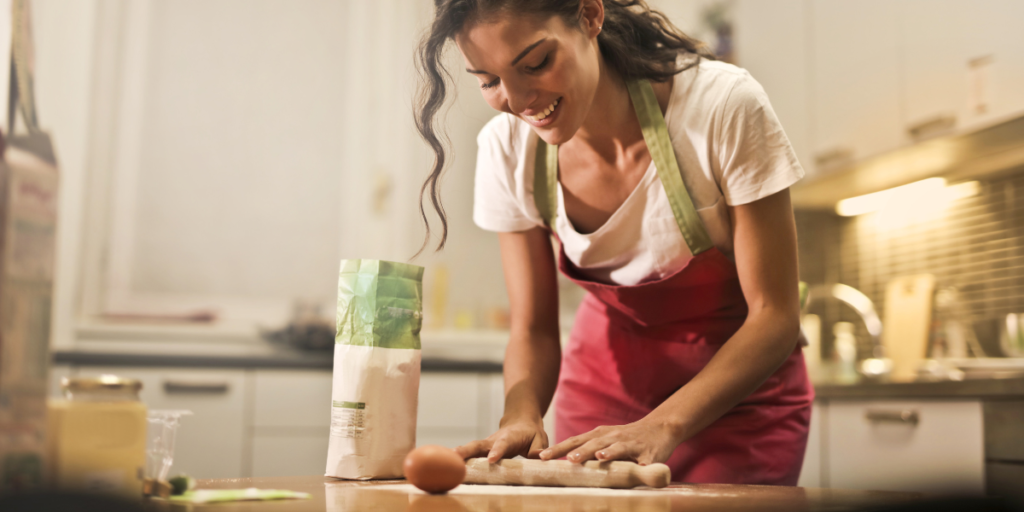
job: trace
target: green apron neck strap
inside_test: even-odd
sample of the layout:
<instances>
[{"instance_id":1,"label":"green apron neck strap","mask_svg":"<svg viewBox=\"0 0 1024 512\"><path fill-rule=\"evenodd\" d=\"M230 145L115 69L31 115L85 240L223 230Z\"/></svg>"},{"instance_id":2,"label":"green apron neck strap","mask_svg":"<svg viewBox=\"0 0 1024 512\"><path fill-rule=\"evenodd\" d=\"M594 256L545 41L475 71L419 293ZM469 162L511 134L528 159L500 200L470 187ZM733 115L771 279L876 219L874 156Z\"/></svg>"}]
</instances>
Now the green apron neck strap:
<instances>
[{"instance_id":1,"label":"green apron neck strap","mask_svg":"<svg viewBox=\"0 0 1024 512\"><path fill-rule=\"evenodd\" d=\"M648 80L627 82L627 87L642 130L643 135L681 233L692 254L697 255L714 246L684 184L662 113L652 86ZM557 213L557 185L558 179L557 146L548 145L538 137L535 156L534 195L535 204L543 220L553 231Z\"/></svg>"},{"instance_id":2,"label":"green apron neck strap","mask_svg":"<svg viewBox=\"0 0 1024 512\"><path fill-rule=\"evenodd\" d=\"M537 136L537 146L535 156L534 187L534 200L541 217L547 226L554 231L557 214L557 207L558 201L557 194L558 172L557 154L558 146L549 145L541 138Z\"/></svg>"},{"instance_id":3,"label":"green apron neck strap","mask_svg":"<svg viewBox=\"0 0 1024 512\"><path fill-rule=\"evenodd\" d=\"M665 121L651 83L647 80L627 82L627 87L639 120L644 138L681 233L692 254L696 255L713 247L711 240L684 184Z\"/></svg>"}]
</instances>

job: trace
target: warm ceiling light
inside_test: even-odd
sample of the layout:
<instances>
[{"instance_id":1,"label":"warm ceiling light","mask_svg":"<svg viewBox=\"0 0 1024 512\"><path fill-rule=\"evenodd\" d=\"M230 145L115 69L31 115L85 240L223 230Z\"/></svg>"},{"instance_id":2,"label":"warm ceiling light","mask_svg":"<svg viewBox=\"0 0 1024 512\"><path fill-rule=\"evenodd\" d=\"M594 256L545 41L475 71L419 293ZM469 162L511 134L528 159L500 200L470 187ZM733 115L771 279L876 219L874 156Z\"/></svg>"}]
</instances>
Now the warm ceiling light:
<instances>
[{"instance_id":1,"label":"warm ceiling light","mask_svg":"<svg viewBox=\"0 0 1024 512\"><path fill-rule=\"evenodd\" d=\"M836 206L836 212L842 216L855 216L886 209L911 212L919 209L932 210L938 207L943 208L954 201L975 195L980 191L979 183L975 181L960 183L948 187L945 178L930 178L924 180L882 191L839 201Z\"/></svg>"}]
</instances>

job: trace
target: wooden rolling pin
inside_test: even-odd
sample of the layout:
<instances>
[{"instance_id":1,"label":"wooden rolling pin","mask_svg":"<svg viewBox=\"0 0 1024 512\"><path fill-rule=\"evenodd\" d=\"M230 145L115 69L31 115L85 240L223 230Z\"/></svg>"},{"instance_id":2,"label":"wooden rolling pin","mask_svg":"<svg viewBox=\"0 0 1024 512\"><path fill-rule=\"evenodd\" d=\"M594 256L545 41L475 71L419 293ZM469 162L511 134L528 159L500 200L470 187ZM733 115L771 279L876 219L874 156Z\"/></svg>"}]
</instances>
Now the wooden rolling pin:
<instances>
[{"instance_id":1,"label":"wooden rolling pin","mask_svg":"<svg viewBox=\"0 0 1024 512\"><path fill-rule=\"evenodd\" d=\"M472 458L466 461L467 470L464 483L473 484L546 486L563 487L592 487L626 489L642 486L657 488L665 487L670 483L671 471L667 465L658 463L645 466L641 466L633 462L621 461L588 461L581 465L564 460L504 459L494 464L489 463L486 458Z\"/></svg>"}]
</instances>

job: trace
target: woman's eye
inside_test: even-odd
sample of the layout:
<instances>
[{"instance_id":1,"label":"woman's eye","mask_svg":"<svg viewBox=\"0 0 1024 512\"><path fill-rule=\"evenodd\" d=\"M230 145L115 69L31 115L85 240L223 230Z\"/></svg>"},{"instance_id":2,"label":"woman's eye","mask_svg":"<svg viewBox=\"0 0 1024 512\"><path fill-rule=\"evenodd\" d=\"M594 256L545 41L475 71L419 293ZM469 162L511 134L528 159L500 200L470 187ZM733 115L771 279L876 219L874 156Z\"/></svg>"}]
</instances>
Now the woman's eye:
<instances>
[{"instance_id":1,"label":"woman's eye","mask_svg":"<svg viewBox=\"0 0 1024 512\"><path fill-rule=\"evenodd\" d=\"M531 72L535 72L540 70L544 68L548 64L549 60L549 56L545 56L543 60L539 64L535 66L527 66L526 69Z\"/></svg>"},{"instance_id":2,"label":"woman's eye","mask_svg":"<svg viewBox=\"0 0 1024 512\"><path fill-rule=\"evenodd\" d=\"M489 89L497 86L499 82L499 78L495 78L493 81L481 84L481 88L484 89Z\"/></svg>"}]
</instances>

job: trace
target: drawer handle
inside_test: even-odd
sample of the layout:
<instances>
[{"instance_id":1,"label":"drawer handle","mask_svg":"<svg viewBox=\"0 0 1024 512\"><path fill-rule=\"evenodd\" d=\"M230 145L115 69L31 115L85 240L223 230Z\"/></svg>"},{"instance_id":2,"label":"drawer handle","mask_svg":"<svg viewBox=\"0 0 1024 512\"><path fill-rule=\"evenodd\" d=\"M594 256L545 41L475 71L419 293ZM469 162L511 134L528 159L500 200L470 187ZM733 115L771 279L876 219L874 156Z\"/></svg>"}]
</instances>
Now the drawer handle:
<instances>
[{"instance_id":1,"label":"drawer handle","mask_svg":"<svg viewBox=\"0 0 1024 512\"><path fill-rule=\"evenodd\" d=\"M897 410L890 410L870 409L865 412L865 417L869 422L876 423L894 423L911 425L915 426L919 424L920 418L918 411L909 409Z\"/></svg>"},{"instance_id":2,"label":"drawer handle","mask_svg":"<svg viewBox=\"0 0 1024 512\"><path fill-rule=\"evenodd\" d=\"M854 149L849 147L835 147L820 152L814 155L815 164L821 168L837 167L851 163L855 155Z\"/></svg>"},{"instance_id":3,"label":"drawer handle","mask_svg":"<svg viewBox=\"0 0 1024 512\"><path fill-rule=\"evenodd\" d=\"M919 139L927 136L946 132L955 128L957 121L955 114L942 114L911 125L907 127L907 132L910 137L914 139Z\"/></svg>"},{"instance_id":4,"label":"drawer handle","mask_svg":"<svg viewBox=\"0 0 1024 512\"><path fill-rule=\"evenodd\" d=\"M174 381L164 381L163 386L165 392L170 394L174 393L217 394L226 394L230 388L229 382L196 382Z\"/></svg>"}]
</instances>

